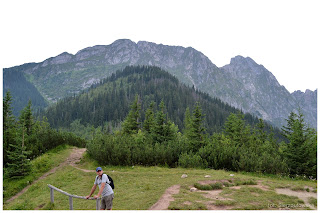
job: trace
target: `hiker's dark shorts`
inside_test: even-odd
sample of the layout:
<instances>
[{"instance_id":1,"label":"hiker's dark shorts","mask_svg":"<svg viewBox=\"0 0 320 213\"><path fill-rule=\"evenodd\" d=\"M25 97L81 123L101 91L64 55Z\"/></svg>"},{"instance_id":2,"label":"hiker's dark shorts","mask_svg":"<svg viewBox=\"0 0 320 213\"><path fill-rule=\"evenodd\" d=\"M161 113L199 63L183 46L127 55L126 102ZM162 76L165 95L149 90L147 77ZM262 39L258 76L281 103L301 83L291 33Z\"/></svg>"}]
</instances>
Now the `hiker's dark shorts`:
<instances>
[{"instance_id":1,"label":"hiker's dark shorts","mask_svg":"<svg viewBox=\"0 0 320 213\"><path fill-rule=\"evenodd\" d=\"M112 195L107 195L109 196L102 197L101 202L100 210L101 209L112 209L112 203L114 196L114 194L110 194Z\"/></svg>"}]
</instances>

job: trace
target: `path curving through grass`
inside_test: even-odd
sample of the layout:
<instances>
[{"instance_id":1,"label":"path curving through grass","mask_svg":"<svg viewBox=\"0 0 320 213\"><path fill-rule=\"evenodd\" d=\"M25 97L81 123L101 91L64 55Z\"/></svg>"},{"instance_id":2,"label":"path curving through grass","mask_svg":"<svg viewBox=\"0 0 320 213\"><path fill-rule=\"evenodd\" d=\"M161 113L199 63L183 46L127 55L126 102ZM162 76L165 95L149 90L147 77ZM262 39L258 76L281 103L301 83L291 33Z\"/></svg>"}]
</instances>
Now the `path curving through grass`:
<instances>
[{"instance_id":1,"label":"path curving through grass","mask_svg":"<svg viewBox=\"0 0 320 213\"><path fill-rule=\"evenodd\" d=\"M70 165L74 167L83 171L85 170L76 167L76 163L80 162L81 159L83 155L86 150L86 148L78 148L76 147L72 149L71 153L67 159L62 163L58 166L54 168L47 172L29 185L23 189L18 193L6 201L6 203L9 203L16 199L26 192L31 186L44 179L51 174L55 173L57 169L58 169L67 165ZM91 172L95 170L93 170L87 170L84 172Z\"/></svg>"}]
</instances>

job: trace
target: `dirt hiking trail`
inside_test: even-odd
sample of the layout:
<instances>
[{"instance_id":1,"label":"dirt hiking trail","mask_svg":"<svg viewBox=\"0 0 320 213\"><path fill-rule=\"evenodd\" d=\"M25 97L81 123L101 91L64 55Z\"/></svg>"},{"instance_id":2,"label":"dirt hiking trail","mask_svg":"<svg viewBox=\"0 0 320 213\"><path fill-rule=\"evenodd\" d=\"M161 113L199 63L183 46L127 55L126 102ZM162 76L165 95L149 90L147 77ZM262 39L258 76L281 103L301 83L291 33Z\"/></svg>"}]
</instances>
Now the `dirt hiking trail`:
<instances>
[{"instance_id":1,"label":"dirt hiking trail","mask_svg":"<svg viewBox=\"0 0 320 213\"><path fill-rule=\"evenodd\" d=\"M173 199L172 195L177 194L179 193L180 189L180 185L174 185L170 187L169 187L162 196L149 210L168 210L168 208L170 204L171 201L174 201L174 197Z\"/></svg>"},{"instance_id":2,"label":"dirt hiking trail","mask_svg":"<svg viewBox=\"0 0 320 213\"><path fill-rule=\"evenodd\" d=\"M81 159L83 155L86 150L85 148L73 148L69 157L62 163L58 166L54 168L47 172L36 180L26 187L21 191L6 201L6 203L8 203L14 200L26 192L32 185L37 183L38 181L42 180L47 177L47 176L56 172L56 170L67 165L70 165L76 168L85 172L96 172L93 170L87 170L81 169L76 167L76 163L80 162Z\"/></svg>"}]
</instances>

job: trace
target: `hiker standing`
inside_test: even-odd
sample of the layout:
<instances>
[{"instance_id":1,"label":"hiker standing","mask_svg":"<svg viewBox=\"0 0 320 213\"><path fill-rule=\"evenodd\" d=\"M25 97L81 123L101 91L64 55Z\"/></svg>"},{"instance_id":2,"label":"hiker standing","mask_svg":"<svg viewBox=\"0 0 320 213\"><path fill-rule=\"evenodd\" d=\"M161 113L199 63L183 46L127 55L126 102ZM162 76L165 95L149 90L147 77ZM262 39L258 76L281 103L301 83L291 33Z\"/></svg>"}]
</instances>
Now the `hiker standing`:
<instances>
[{"instance_id":1,"label":"hiker standing","mask_svg":"<svg viewBox=\"0 0 320 213\"><path fill-rule=\"evenodd\" d=\"M112 188L110 185L110 181L107 175L102 173L104 172L103 171L101 167L97 167L96 170L97 176L96 176L94 184L92 188L89 196L86 196L87 200L93 194L98 184L99 188L99 190L98 194L94 196L95 199L100 198L98 197L102 196L101 201L101 205L100 210L106 210L104 209L111 210L112 210L112 202L114 197L114 193Z\"/></svg>"}]
</instances>

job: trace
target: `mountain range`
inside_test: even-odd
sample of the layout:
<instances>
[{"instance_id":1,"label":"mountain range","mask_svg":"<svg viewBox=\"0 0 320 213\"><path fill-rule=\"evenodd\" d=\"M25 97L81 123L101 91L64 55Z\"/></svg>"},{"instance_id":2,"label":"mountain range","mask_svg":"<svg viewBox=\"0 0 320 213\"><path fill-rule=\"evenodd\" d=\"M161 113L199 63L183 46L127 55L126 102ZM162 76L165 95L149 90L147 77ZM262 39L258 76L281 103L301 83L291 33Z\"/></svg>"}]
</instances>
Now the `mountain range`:
<instances>
[{"instance_id":1,"label":"mountain range","mask_svg":"<svg viewBox=\"0 0 320 213\"><path fill-rule=\"evenodd\" d=\"M260 117L278 127L284 125L290 112L300 107L307 123L312 127L317 127L317 90L313 91L308 90L305 92L297 91L290 93L285 87L280 85L274 75L263 66L258 64L252 58L239 56L232 58L230 64L220 67L211 62L207 56L191 47L186 48L178 46L171 46L143 41L136 42L126 39L120 39L109 45L99 45L82 49L74 55L66 52L39 63L30 63L10 68L4 69L3 77L4 85L4 92L14 86L12 78L8 78L10 72L23 73L24 80L32 84L38 91L40 96L49 104L56 103L59 99L77 94L85 89L129 65L148 65L157 66L167 71L185 84L193 87L197 90L204 92L246 112L248 112ZM13 92L14 101L21 96L27 97L31 94L20 90L20 94Z\"/></svg>"}]
</instances>

